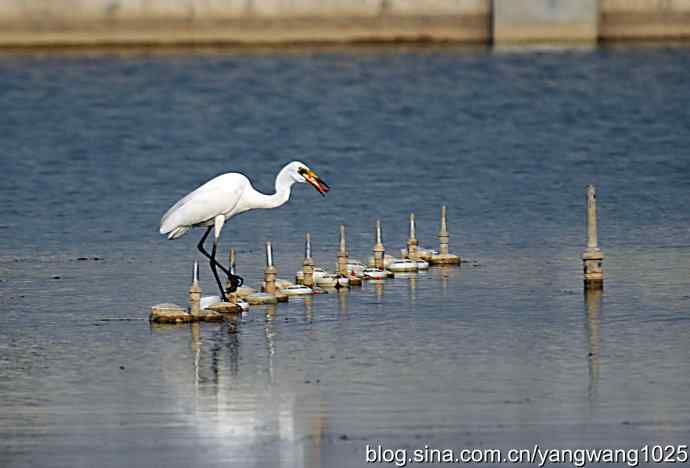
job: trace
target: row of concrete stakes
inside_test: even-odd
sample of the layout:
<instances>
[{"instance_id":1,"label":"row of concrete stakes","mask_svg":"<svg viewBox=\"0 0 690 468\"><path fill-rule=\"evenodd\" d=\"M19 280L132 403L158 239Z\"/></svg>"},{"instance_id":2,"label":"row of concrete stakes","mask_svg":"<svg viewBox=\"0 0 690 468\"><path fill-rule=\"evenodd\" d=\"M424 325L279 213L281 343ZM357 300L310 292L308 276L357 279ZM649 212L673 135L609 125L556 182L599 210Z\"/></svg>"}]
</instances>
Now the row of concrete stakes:
<instances>
[{"instance_id":1,"label":"row of concrete stakes","mask_svg":"<svg viewBox=\"0 0 690 468\"><path fill-rule=\"evenodd\" d=\"M312 255L311 234L306 232L303 268L295 276L295 282L277 278L278 271L274 263L273 248L271 241L265 243L266 261L263 282L260 288L241 287L226 296L227 301L220 301L220 297L214 296L203 297L198 278L198 263L195 261L192 284L188 292L189 308L185 309L174 304L159 304L152 307L150 321L162 323L179 323L197 321L213 321L222 319L222 314L242 312L252 305L271 304L287 301L290 296L318 294L325 293L332 289L361 286L364 280L380 281L394 276L396 272L414 272L426 269L431 265L460 265L460 257L449 252L449 234L447 226L447 210L444 205L441 209L440 229L438 233L439 245L438 251L420 247L416 235L416 220L413 212L410 216L410 230L405 249L402 249L400 259L387 254L383 245L381 220L376 220L375 243L367 265L355 260L350 259L347 247L346 230L344 225L340 225L340 235L336 266L336 273L330 273L316 266ZM234 275L237 257L235 249L229 249L229 270Z\"/></svg>"},{"instance_id":2,"label":"row of concrete stakes","mask_svg":"<svg viewBox=\"0 0 690 468\"><path fill-rule=\"evenodd\" d=\"M439 251L420 247L416 235L416 219L414 213L410 214L409 237L399 259L387 254L383 244L381 220L376 220L375 242L367 265L349 258L345 226L341 225L336 267L336 273L332 274L317 267L313 259L310 233L306 233L303 269L296 274L295 283L277 278L278 271L274 263L272 242L265 243L266 261L263 282L260 290L242 286L226 297L227 301L204 302L198 278L198 262L194 264L192 284L188 292L189 304L188 310L173 304L160 304L153 306L149 319L154 322L174 323L223 320L223 314L243 312L251 305L270 304L287 301L290 296L317 294L326 292L331 288L360 286L364 280L380 281L394 276L396 272L412 272L427 269L431 265L460 265L460 257L449 252L449 237L446 206L442 206L438 236L439 242ZM587 246L582 255L584 275L584 286L586 290L603 290L603 253L598 245L596 201L596 192L593 185L588 185L586 189L587 205ZM237 254L233 248L229 250L229 266L231 273L235 274Z\"/></svg>"}]
</instances>

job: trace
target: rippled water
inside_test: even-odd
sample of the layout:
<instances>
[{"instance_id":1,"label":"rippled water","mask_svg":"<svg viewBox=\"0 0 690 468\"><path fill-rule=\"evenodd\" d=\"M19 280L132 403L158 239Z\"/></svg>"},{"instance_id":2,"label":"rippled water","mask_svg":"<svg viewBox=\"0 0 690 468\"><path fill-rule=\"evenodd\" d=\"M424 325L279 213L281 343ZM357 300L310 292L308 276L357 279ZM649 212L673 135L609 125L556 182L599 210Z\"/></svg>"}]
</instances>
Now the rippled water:
<instances>
[{"instance_id":1,"label":"rippled water","mask_svg":"<svg viewBox=\"0 0 690 468\"><path fill-rule=\"evenodd\" d=\"M365 445L383 443L392 448L531 447L636 447L646 443L687 443L690 430L690 230L690 92L686 82L690 59L687 48L615 49L492 52L484 49L330 50L240 55L217 54L0 56L0 197L3 201L0 222L0 465L10 467L363 466ZM218 173L235 170L248 174L260 190L271 192L274 174L290 159L308 161L333 188L325 199L308 187L297 187L289 204L278 210L244 214L226 225L222 242L239 250L238 268L250 284L261 281L262 241L273 239L279 275L288 278L300 267L304 231L312 231L316 261L330 267L334 263L338 223L348 224L350 255L363 259L371 252L373 220L383 218L385 246L392 252L405 243L407 213L416 211L421 244L435 247L439 204L448 203L452 250L471 261L459 269L435 270L351 291L292 301L273 310L255 308L237 323L151 327L145 319L152 303L185 301L199 231L171 243L156 233L160 215L186 192ZM594 183L599 189L600 241L606 256L606 288L603 295L583 296L580 254L584 246L584 185ZM202 287L213 294L211 276L203 269Z\"/></svg>"}]
</instances>

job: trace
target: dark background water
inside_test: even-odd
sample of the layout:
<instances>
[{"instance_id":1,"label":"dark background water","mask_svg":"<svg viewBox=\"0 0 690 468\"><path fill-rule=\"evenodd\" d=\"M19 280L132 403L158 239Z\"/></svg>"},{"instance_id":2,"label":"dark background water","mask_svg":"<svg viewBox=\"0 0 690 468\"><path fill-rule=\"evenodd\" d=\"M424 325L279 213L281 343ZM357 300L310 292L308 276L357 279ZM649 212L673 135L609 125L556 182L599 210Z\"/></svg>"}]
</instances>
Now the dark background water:
<instances>
[{"instance_id":1,"label":"dark background water","mask_svg":"<svg viewBox=\"0 0 690 468\"><path fill-rule=\"evenodd\" d=\"M503 51L432 49L319 50L260 54L178 53L159 55L7 55L0 58L0 307L0 466L362 466L365 444L385 443L389 448L531 447L637 447L645 443L689 442L690 332L690 93L687 81L690 59L687 48ZM348 224L350 255L363 259L370 253L374 219L382 218L386 248L393 253L405 243L407 213L416 211L421 244L435 247L439 205L448 204L452 250L471 261L460 269L438 270L344 293L293 301L274 310L254 308L236 324L151 328L145 319L152 303L185 301L199 231L170 243L156 232L161 214L180 197L219 172L244 171L261 191L270 192L276 172L293 158L308 162L333 188L325 199L308 187L296 187L289 203L280 209L244 214L226 225L222 242L239 250L238 269L252 285L261 281L263 240L273 240L280 276L290 278L300 266L304 231L312 231L317 262L333 267L339 223ZM583 296L580 254L585 244L584 185L599 187L600 241L605 253L606 289L603 295ZM210 275L203 269L202 287L214 293Z\"/></svg>"}]
</instances>

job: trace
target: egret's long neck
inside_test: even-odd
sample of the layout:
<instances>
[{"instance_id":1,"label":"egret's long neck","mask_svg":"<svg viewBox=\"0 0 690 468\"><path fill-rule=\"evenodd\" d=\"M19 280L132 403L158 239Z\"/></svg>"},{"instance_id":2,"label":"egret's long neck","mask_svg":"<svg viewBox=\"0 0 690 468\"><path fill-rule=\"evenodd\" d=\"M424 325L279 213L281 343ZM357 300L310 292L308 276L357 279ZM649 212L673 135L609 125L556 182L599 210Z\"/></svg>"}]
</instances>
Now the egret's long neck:
<instances>
[{"instance_id":1,"label":"egret's long neck","mask_svg":"<svg viewBox=\"0 0 690 468\"><path fill-rule=\"evenodd\" d=\"M291 187L295 182L289 175L285 168L280 171L275 180L275 193L272 195L266 195L256 191L256 208L273 208L278 207L287 202L290 196Z\"/></svg>"}]
</instances>

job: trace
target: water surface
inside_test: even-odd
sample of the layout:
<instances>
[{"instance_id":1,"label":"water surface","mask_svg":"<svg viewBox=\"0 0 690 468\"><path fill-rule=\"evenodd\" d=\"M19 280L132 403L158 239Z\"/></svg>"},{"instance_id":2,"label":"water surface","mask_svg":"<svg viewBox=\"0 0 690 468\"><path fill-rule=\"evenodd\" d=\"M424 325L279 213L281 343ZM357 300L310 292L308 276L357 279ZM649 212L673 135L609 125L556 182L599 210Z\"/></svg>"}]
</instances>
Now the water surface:
<instances>
[{"instance_id":1,"label":"water surface","mask_svg":"<svg viewBox=\"0 0 690 468\"><path fill-rule=\"evenodd\" d=\"M687 83L690 56L684 48L506 51L440 49L351 51L319 50L293 54L230 55L224 54L9 56L0 57L0 199L0 306L0 465L10 467L363 466L365 445L382 443L391 448L531 447L637 447L645 443L688 443L690 420L690 344L690 207L690 94ZM292 301L273 309L255 308L237 323L151 327L145 319L152 303L185 301L199 231L171 243L156 233L161 214L182 195L218 173L241 170L267 193L279 168L293 158L308 162L333 188L325 199L308 187L296 187L289 204L277 210L243 214L226 225L222 245L238 248L238 270L252 285L261 281L263 240L273 240L279 276L290 278L300 266L304 231L312 232L316 262L333 267L339 223L348 224L350 254L363 260L370 253L374 220L383 219L385 246L392 252L404 245L407 213L416 211L421 244L435 247L439 205L448 204L452 250L470 262L457 269L438 269L351 291ZM600 241L605 253L606 289L602 295L583 295L580 254L584 244L584 185L599 187ZM203 268L202 288L213 294L211 275Z\"/></svg>"}]
</instances>

